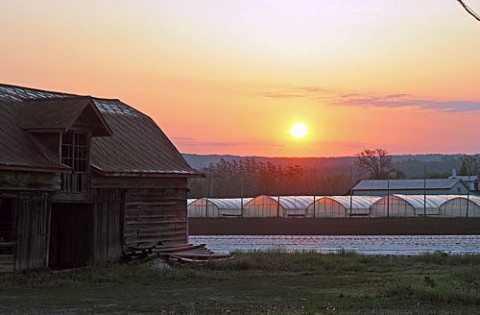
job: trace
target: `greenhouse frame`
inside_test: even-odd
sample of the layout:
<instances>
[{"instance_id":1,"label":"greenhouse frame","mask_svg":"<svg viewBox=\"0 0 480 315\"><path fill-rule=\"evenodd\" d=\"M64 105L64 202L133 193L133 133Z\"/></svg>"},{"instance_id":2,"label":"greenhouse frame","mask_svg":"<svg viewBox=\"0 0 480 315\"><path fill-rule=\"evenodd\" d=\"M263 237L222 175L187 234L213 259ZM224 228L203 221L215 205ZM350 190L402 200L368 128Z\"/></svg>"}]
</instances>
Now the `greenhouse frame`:
<instances>
[{"instance_id":1,"label":"greenhouse frame","mask_svg":"<svg viewBox=\"0 0 480 315\"><path fill-rule=\"evenodd\" d=\"M319 198L321 197L307 196L272 196L262 195L254 198L248 203L245 205L244 210L243 217L305 217L306 208L314 201L314 198Z\"/></svg>"},{"instance_id":2,"label":"greenhouse frame","mask_svg":"<svg viewBox=\"0 0 480 315\"><path fill-rule=\"evenodd\" d=\"M370 212L370 206L381 198L377 196L328 196L320 198L308 206L306 212L306 217L319 218L339 218L353 216L368 216Z\"/></svg>"},{"instance_id":3,"label":"greenhouse frame","mask_svg":"<svg viewBox=\"0 0 480 315\"><path fill-rule=\"evenodd\" d=\"M453 196L439 207L439 217L480 217L480 196L476 195L456 195L458 196Z\"/></svg>"},{"instance_id":4,"label":"greenhouse frame","mask_svg":"<svg viewBox=\"0 0 480 315\"><path fill-rule=\"evenodd\" d=\"M440 206L447 201L456 197L455 195L407 195L395 194L393 195L385 196L373 203L370 209L370 217L406 217L429 216L438 216Z\"/></svg>"},{"instance_id":5,"label":"greenhouse frame","mask_svg":"<svg viewBox=\"0 0 480 315\"><path fill-rule=\"evenodd\" d=\"M262 218L273 217L284 217L284 209L280 205L278 201L273 197L265 195L261 195L254 198L245 205L243 213L243 217L258 217Z\"/></svg>"},{"instance_id":6,"label":"greenhouse frame","mask_svg":"<svg viewBox=\"0 0 480 315\"><path fill-rule=\"evenodd\" d=\"M188 205L187 209L188 217L238 217L242 216L242 208L253 198L201 198L203 199L198 199Z\"/></svg>"}]
</instances>

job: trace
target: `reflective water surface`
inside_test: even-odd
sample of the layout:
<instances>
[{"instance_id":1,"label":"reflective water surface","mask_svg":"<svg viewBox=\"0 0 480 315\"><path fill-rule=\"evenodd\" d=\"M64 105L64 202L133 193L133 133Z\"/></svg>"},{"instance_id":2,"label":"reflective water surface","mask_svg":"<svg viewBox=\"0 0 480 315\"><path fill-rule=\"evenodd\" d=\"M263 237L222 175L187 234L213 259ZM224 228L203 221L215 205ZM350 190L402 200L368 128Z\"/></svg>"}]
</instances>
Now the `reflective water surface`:
<instances>
[{"instance_id":1,"label":"reflective water surface","mask_svg":"<svg viewBox=\"0 0 480 315\"><path fill-rule=\"evenodd\" d=\"M189 236L189 242L197 244L202 243L207 244L207 247L215 252L227 253L236 250L247 251L280 249L288 251L314 251L322 253L333 253L341 250L352 251L362 254L391 255L414 255L439 251L454 254L480 253L480 235L388 235L384 236L380 235L365 236L349 235L336 236L314 235L221 235L201 236Z\"/></svg>"}]
</instances>

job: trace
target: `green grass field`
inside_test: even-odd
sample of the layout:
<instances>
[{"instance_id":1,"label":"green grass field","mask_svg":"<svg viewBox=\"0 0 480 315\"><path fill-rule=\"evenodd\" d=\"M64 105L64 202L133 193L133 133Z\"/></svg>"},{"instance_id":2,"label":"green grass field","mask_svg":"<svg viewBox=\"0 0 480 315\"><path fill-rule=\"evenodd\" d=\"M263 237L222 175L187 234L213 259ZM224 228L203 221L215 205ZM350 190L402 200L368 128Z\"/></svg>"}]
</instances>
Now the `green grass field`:
<instances>
[{"instance_id":1,"label":"green grass field","mask_svg":"<svg viewBox=\"0 0 480 315\"><path fill-rule=\"evenodd\" d=\"M204 265L190 266L177 266L167 269L155 269L149 264L127 266L115 264L89 267L62 273L43 272L0 276L0 314L128 314L132 313L163 314L401 314L466 314L477 313L480 309L480 255L453 256L442 253L408 257L396 256L365 256L348 253L331 254L270 252L236 253L233 259Z\"/></svg>"}]
</instances>

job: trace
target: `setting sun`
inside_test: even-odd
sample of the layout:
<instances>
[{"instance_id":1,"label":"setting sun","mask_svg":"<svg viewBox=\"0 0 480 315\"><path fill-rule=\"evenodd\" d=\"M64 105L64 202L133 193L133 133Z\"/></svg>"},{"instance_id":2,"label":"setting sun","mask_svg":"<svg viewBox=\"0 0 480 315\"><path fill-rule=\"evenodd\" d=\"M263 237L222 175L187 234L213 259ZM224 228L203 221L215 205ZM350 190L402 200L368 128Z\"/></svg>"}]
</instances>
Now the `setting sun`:
<instances>
[{"instance_id":1,"label":"setting sun","mask_svg":"<svg viewBox=\"0 0 480 315\"><path fill-rule=\"evenodd\" d=\"M298 139L304 138L308 133L308 129L306 125L305 124L301 122L298 122L291 126L290 132L292 136Z\"/></svg>"}]
</instances>

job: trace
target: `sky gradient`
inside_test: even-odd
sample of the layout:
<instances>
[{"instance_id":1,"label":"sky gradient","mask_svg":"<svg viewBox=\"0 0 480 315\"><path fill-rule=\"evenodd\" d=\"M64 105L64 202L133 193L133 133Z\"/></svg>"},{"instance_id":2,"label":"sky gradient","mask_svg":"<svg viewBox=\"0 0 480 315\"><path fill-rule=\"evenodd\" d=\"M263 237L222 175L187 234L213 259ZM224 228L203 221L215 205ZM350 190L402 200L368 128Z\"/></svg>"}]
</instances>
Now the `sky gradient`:
<instances>
[{"instance_id":1,"label":"sky gradient","mask_svg":"<svg viewBox=\"0 0 480 315\"><path fill-rule=\"evenodd\" d=\"M120 99L151 116L183 153L273 156L348 156L367 148L383 148L394 154L437 153L479 153L480 107L480 24L467 14L455 0L283 1L169 0L115 1L12 1L0 0L0 82L57 91ZM301 140L294 139L289 133L290 125L301 120L309 127L309 136ZM471 6L480 13L480 1L470 1Z\"/></svg>"}]
</instances>

